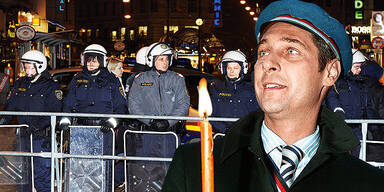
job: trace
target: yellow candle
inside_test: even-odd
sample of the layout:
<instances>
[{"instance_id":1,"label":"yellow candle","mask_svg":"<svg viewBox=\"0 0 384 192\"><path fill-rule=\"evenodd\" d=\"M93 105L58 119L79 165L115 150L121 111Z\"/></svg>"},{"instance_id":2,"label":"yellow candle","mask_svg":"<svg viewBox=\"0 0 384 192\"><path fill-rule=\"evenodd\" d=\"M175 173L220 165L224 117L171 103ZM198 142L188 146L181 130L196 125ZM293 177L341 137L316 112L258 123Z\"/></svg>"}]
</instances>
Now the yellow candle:
<instances>
[{"instance_id":1,"label":"yellow candle","mask_svg":"<svg viewBox=\"0 0 384 192\"><path fill-rule=\"evenodd\" d=\"M212 132L212 128L209 123L207 118L212 112L212 106L207 88L207 83L206 79L202 78L199 83L199 115L205 119L203 121L199 122L201 138L201 150L202 184L202 192L214 192L214 174L213 169L214 171L213 158L213 145Z\"/></svg>"}]
</instances>

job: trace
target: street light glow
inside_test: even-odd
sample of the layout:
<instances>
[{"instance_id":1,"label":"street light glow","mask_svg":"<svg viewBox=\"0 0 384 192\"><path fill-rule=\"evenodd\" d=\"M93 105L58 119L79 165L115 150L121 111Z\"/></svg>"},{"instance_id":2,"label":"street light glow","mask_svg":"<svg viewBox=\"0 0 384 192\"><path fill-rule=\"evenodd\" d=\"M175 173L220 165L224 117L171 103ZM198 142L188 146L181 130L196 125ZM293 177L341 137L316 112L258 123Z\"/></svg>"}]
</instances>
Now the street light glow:
<instances>
[{"instance_id":1,"label":"street light glow","mask_svg":"<svg viewBox=\"0 0 384 192\"><path fill-rule=\"evenodd\" d=\"M255 13L254 11L250 11L249 13L252 17Z\"/></svg>"},{"instance_id":2,"label":"street light glow","mask_svg":"<svg viewBox=\"0 0 384 192\"><path fill-rule=\"evenodd\" d=\"M253 17L253 20L256 21L258 20L258 17Z\"/></svg>"},{"instance_id":3,"label":"street light glow","mask_svg":"<svg viewBox=\"0 0 384 192\"><path fill-rule=\"evenodd\" d=\"M240 0L240 4L244 5L246 2L245 0Z\"/></svg>"},{"instance_id":4,"label":"street light glow","mask_svg":"<svg viewBox=\"0 0 384 192\"><path fill-rule=\"evenodd\" d=\"M199 19L196 19L195 23L197 24L195 25L201 26L203 24L203 20L201 18L197 18Z\"/></svg>"},{"instance_id":5,"label":"street light glow","mask_svg":"<svg viewBox=\"0 0 384 192\"><path fill-rule=\"evenodd\" d=\"M246 8L245 6L245 10L248 11L251 9L248 5Z\"/></svg>"},{"instance_id":6,"label":"street light glow","mask_svg":"<svg viewBox=\"0 0 384 192\"><path fill-rule=\"evenodd\" d=\"M123 18L127 19L131 19L131 15L129 14L127 14L123 16L125 17Z\"/></svg>"},{"instance_id":7,"label":"street light glow","mask_svg":"<svg viewBox=\"0 0 384 192\"><path fill-rule=\"evenodd\" d=\"M123 0L123 3L129 3L131 1L129 0Z\"/></svg>"}]
</instances>

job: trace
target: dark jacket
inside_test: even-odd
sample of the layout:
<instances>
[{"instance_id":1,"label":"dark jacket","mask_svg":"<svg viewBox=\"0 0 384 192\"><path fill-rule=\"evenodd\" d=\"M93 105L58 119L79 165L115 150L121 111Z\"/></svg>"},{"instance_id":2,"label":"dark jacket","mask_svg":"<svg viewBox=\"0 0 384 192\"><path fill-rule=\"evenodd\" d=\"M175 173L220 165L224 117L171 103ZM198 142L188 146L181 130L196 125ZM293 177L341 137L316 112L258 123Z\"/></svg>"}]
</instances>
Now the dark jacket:
<instances>
[{"instance_id":1,"label":"dark jacket","mask_svg":"<svg viewBox=\"0 0 384 192\"><path fill-rule=\"evenodd\" d=\"M91 76L88 72L82 71L75 75L70 84L68 90L68 94L64 100L63 112L89 113L121 114L125 114L127 110L126 101L124 97L124 91L118 79L104 68L102 68L99 74L95 76Z\"/></svg>"},{"instance_id":2,"label":"dark jacket","mask_svg":"<svg viewBox=\"0 0 384 192\"><path fill-rule=\"evenodd\" d=\"M336 89L331 89L327 99L329 108L333 110L337 107L343 108L345 115L345 119L377 119L378 117L377 111L375 111L372 102L372 97L370 89L372 88L372 81L377 81L367 76L359 75L346 75L344 79L339 79L336 83Z\"/></svg>"},{"instance_id":3,"label":"dark jacket","mask_svg":"<svg viewBox=\"0 0 384 192\"><path fill-rule=\"evenodd\" d=\"M314 192L338 192L342 191L355 192L367 191L374 192L383 191L384 172L350 155L348 151L358 144L359 142L350 129L344 122L328 109L323 108L319 116L318 124L320 128L320 144L318 150L315 155L302 172L294 182L288 191L293 192L305 192L309 191ZM271 192L276 191L271 171L268 167L270 160L266 158L261 139L261 135L260 131L264 115L263 112L254 112L241 119L234 123L225 137L214 142L214 167L215 191L218 192L256 192ZM201 191L200 143L182 145L175 154L164 183L162 191L166 192L194 192Z\"/></svg>"},{"instance_id":4,"label":"dark jacket","mask_svg":"<svg viewBox=\"0 0 384 192\"><path fill-rule=\"evenodd\" d=\"M253 84L249 82L242 80L238 82L230 82L228 80L224 81L220 81L212 82L209 87L209 93L211 98L213 110L211 117L222 117L239 118L244 116L251 112L258 110L259 106L257 102ZM209 123L211 123L215 132L225 133L227 128L233 123L231 122L225 122L213 121Z\"/></svg>"},{"instance_id":5,"label":"dark jacket","mask_svg":"<svg viewBox=\"0 0 384 192\"><path fill-rule=\"evenodd\" d=\"M29 81L26 77L22 77L15 82L15 85L11 91L5 110L12 111L35 112L60 112L62 105L62 92L59 84L46 77L42 75L34 82ZM50 117L29 116L18 116L18 124L27 124L35 129L41 130L46 128L50 126L51 122ZM5 119L6 119L5 123L7 123L11 120L12 116L6 116Z\"/></svg>"}]
</instances>

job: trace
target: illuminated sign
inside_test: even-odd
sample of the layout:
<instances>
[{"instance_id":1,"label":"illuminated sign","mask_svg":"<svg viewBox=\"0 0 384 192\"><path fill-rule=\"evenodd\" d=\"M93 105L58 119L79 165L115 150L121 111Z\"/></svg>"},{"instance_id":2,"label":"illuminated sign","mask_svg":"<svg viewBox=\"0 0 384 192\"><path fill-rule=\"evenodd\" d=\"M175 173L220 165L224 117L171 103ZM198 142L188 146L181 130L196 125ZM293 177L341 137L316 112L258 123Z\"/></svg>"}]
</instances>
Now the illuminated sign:
<instances>
[{"instance_id":1,"label":"illuminated sign","mask_svg":"<svg viewBox=\"0 0 384 192\"><path fill-rule=\"evenodd\" d=\"M356 0L354 1L355 15L355 19L362 20L363 18L363 0Z\"/></svg>"},{"instance_id":2,"label":"illuminated sign","mask_svg":"<svg viewBox=\"0 0 384 192\"><path fill-rule=\"evenodd\" d=\"M17 38L23 41L28 41L32 40L35 36L36 32L35 32L34 28L28 25L24 25L20 26L16 31L16 34Z\"/></svg>"},{"instance_id":3,"label":"illuminated sign","mask_svg":"<svg viewBox=\"0 0 384 192\"><path fill-rule=\"evenodd\" d=\"M65 5L64 0L59 0L59 11L64 11L64 9Z\"/></svg>"},{"instance_id":4,"label":"illuminated sign","mask_svg":"<svg viewBox=\"0 0 384 192\"><path fill-rule=\"evenodd\" d=\"M8 37L13 38L15 38L16 32L16 28L14 24L14 22L9 22L8 29Z\"/></svg>"},{"instance_id":5,"label":"illuminated sign","mask_svg":"<svg viewBox=\"0 0 384 192\"><path fill-rule=\"evenodd\" d=\"M371 24L372 28L372 36L384 36L384 11L372 11L372 20Z\"/></svg>"},{"instance_id":6,"label":"illuminated sign","mask_svg":"<svg viewBox=\"0 0 384 192\"><path fill-rule=\"evenodd\" d=\"M221 0L214 0L214 7L213 5L214 11L214 19L213 21L215 26L222 26L221 17Z\"/></svg>"},{"instance_id":7,"label":"illuminated sign","mask_svg":"<svg viewBox=\"0 0 384 192\"><path fill-rule=\"evenodd\" d=\"M371 27L369 26L351 26L351 33L354 34L367 34L367 35L371 33Z\"/></svg>"}]
</instances>

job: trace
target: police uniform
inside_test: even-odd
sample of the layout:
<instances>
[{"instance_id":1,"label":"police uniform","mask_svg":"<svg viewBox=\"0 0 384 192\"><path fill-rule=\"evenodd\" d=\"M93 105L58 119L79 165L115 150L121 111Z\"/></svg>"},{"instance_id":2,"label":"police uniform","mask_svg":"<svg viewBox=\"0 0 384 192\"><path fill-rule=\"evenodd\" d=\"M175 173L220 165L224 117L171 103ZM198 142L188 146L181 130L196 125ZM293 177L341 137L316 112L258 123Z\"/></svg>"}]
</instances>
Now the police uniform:
<instances>
[{"instance_id":1,"label":"police uniform","mask_svg":"<svg viewBox=\"0 0 384 192\"><path fill-rule=\"evenodd\" d=\"M130 114L141 115L170 116L185 116L188 114L188 110L190 103L190 99L186 88L184 76L173 71L168 70L167 72L160 75L154 70L151 70L146 72L140 73L136 76L129 92L128 101L128 105ZM171 127L176 124L178 120L168 120ZM149 119L139 119L147 125L151 124Z\"/></svg>"},{"instance_id":2,"label":"police uniform","mask_svg":"<svg viewBox=\"0 0 384 192\"><path fill-rule=\"evenodd\" d=\"M242 79L236 82L232 82L228 80L224 81L218 81L210 83L209 90L210 95L213 109L211 117L225 117L238 118L242 117L251 112L259 109L259 106L257 102L253 84ZM231 122L213 121L209 123L211 123L215 132L225 133Z\"/></svg>"},{"instance_id":3,"label":"police uniform","mask_svg":"<svg viewBox=\"0 0 384 192\"><path fill-rule=\"evenodd\" d=\"M190 103L190 99L187 93L184 77L182 75L169 70L164 73L159 74L154 69L136 75L129 93L128 100L129 110L130 114L141 115L170 116L187 116L188 110ZM169 164L168 162L133 162L128 164L129 173L128 187L129 191L160 191L163 180ZM138 136L133 143L135 147L134 155L138 156L153 157L164 157L171 158L175 150L175 140L174 136L166 135L161 136L148 134ZM150 123L150 119L138 119L144 123L144 127L149 127ZM175 126L178 120L168 120L170 127ZM175 129L171 128L172 132Z\"/></svg>"},{"instance_id":4,"label":"police uniform","mask_svg":"<svg viewBox=\"0 0 384 192\"><path fill-rule=\"evenodd\" d=\"M17 80L14 87L11 91L7 103L6 110L12 111L35 112L60 112L62 105L62 92L59 84L53 81L44 75L50 75L45 72L34 82L32 82L23 77ZM49 129L51 122L50 117L44 116L18 116L17 119L19 124L29 124L29 130L22 128L20 130L22 150L28 152L30 151L29 133L33 133L33 147L34 152L47 152L51 151L50 144ZM51 177L50 171L51 163L50 159L35 157L34 160L34 180L37 191L50 191ZM4 123L8 123L11 120L12 116L7 116ZM31 186L25 188L23 191L31 191Z\"/></svg>"},{"instance_id":5,"label":"police uniform","mask_svg":"<svg viewBox=\"0 0 384 192\"><path fill-rule=\"evenodd\" d=\"M84 71L82 71L75 75L70 84L68 90L68 94L64 100L63 112L89 113L101 113L118 114L122 114L126 113L126 102L124 98L124 91L117 79L104 68L101 68L99 74L94 76Z\"/></svg>"},{"instance_id":6,"label":"police uniform","mask_svg":"<svg viewBox=\"0 0 384 192\"><path fill-rule=\"evenodd\" d=\"M118 79L112 74L108 72L106 68L101 68L97 75L92 75L85 70L82 71L75 75L70 84L68 90L68 94L64 100L63 112L88 113L118 114L125 114L127 110L126 101L124 95L124 91ZM106 118L101 119L99 118L75 118L73 122L74 125L87 125L96 126L100 125ZM103 134L103 155L112 155L112 134L108 132ZM106 175L107 181L107 191L110 191L111 180L111 174L110 170L111 168L110 161L107 161L107 171Z\"/></svg>"}]
</instances>

